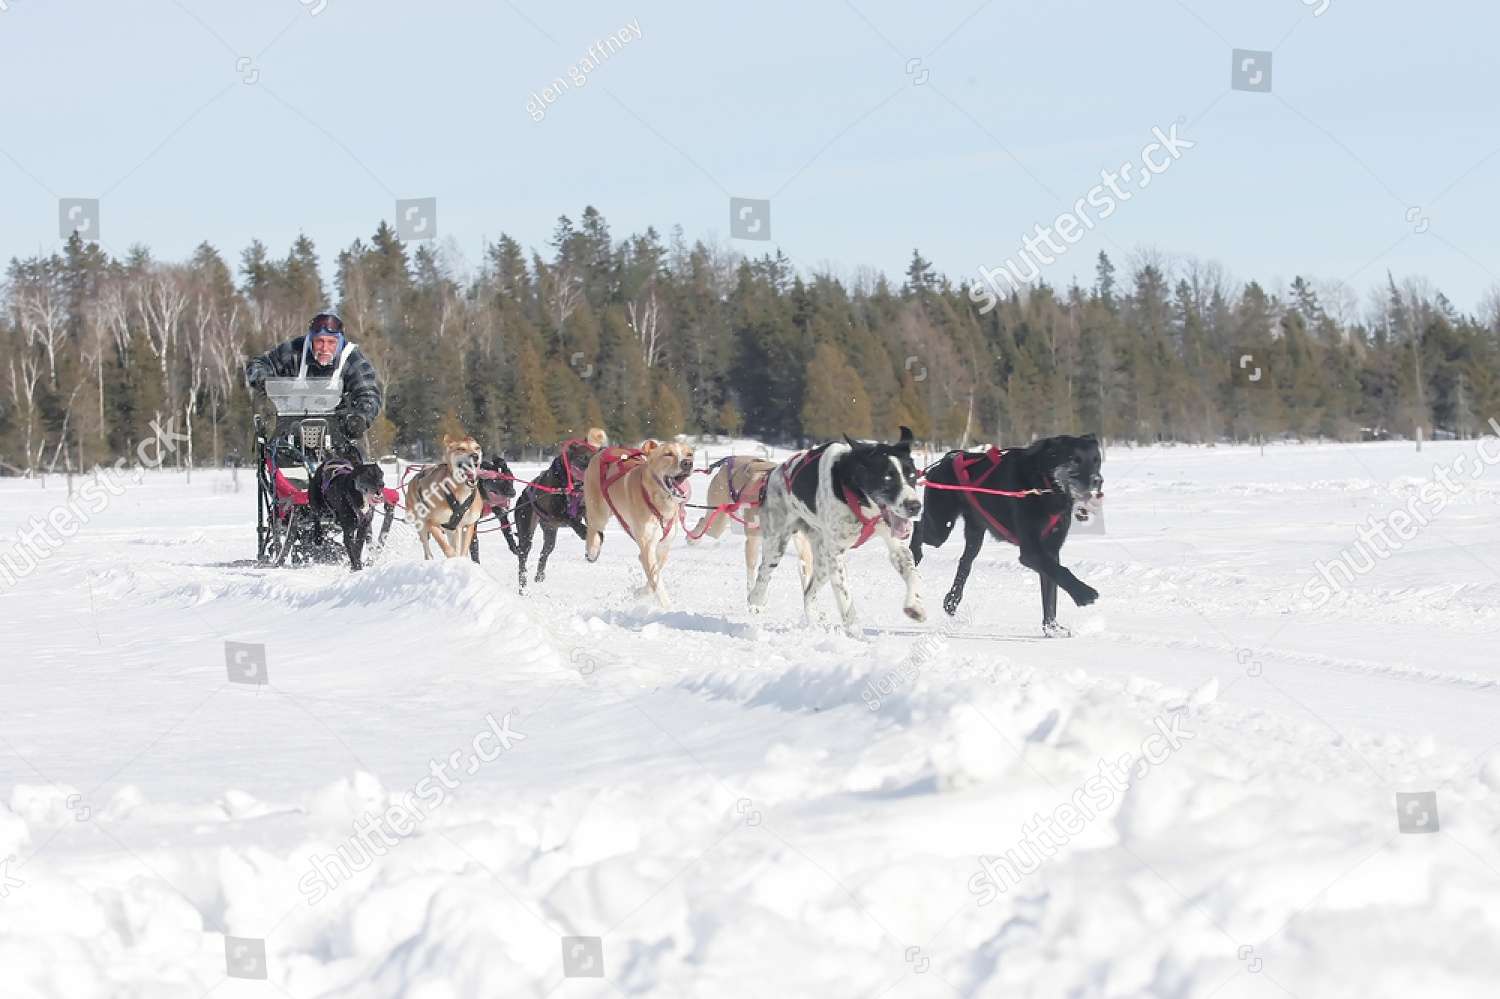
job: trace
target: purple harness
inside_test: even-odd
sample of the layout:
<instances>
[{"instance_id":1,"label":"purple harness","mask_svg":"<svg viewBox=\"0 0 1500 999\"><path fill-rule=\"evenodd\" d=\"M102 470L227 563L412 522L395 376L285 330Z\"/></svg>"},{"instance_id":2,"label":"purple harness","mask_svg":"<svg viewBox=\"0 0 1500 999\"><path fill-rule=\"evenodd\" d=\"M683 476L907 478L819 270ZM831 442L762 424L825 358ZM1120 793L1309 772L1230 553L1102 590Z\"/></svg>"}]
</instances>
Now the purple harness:
<instances>
[{"instance_id":1,"label":"purple harness","mask_svg":"<svg viewBox=\"0 0 1500 999\"><path fill-rule=\"evenodd\" d=\"M354 464L347 459L341 458L332 458L325 462L320 471L321 479L321 491L325 497L331 492L331 487L334 480L341 476L352 475L354 471ZM360 515L361 522L370 522L374 512L374 505L361 497L361 503L362 511Z\"/></svg>"}]
</instances>

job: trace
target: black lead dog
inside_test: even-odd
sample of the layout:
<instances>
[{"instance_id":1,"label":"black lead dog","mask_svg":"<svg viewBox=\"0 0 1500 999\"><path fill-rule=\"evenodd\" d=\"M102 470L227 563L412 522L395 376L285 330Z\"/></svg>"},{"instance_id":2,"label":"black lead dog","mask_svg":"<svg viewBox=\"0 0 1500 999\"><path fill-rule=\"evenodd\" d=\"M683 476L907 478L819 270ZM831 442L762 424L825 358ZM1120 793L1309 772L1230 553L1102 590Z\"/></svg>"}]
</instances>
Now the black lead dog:
<instances>
[{"instance_id":1,"label":"black lead dog","mask_svg":"<svg viewBox=\"0 0 1500 999\"><path fill-rule=\"evenodd\" d=\"M516 495L515 479L509 465L496 453L485 451L486 456L481 463L478 489L482 500L489 508L501 531L512 554L518 554L518 546L510 524L511 505ZM478 533L477 529L470 546L470 557L476 563L480 562Z\"/></svg>"},{"instance_id":2,"label":"black lead dog","mask_svg":"<svg viewBox=\"0 0 1500 999\"><path fill-rule=\"evenodd\" d=\"M963 519L965 545L952 586L944 598L943 607L950 616L956 614L970 570L987 533L1020 547L1020 564L1039 573L1045 636L1066 637L1071 633L1056 622L1057 588L1062 587L1079 607L1096 601L1099 594L1060 563L1059 555L1072 519L1087 520L1087 501L1102 490L1102 452L1094 435L1046 437L1025 448L950 452L927 470L923 515L912 536L911 549L916 562L921 562L923 545L942 546L957 521ZM1028 495L1004 496L976 490L994 490ZM951 487L978 487L969 492Z\"/></svg>"},{"instance_id":3,"label":"black lead dog","mask_svg":"<svg viewBox=\"0 0 1500 999\"><path fill-rule=\"evenodd\" d=\"M527 564L536 528L540 527L543 534L543 544L536 569L535 582L544 582L547 559L554 549L559 528L570 527L582 541L586 539L583 493L584 473L596 449L586 441L573 441L566 445L564 451L526 487L516 505L514 515L516 538L515 552L518 559L520 589L524 593L527 583Z\"/></svg>"},{"instance_id":4,"label":"black lead dog","mask_svg":"<svg viewBox=\"0 0 1500 999\"><path fill-rule=\"evenodd\" d=\"M378 464L359 462L357 452L351 457L340 455L330 456L318 467L309 484L309 505L315 514L331 515L342 531L344 548L353 572L362 569L363 550L369 540L374 509L385 504L383 471Z\"/></svg>"}]
</instances>

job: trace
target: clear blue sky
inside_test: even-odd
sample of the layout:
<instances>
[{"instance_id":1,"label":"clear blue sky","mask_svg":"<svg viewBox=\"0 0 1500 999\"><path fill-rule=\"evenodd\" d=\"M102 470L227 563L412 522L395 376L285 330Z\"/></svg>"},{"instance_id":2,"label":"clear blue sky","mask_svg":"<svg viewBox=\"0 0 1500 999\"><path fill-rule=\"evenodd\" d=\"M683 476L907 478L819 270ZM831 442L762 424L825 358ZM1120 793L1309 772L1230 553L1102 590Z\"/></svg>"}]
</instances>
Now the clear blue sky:
<instances>
[{"instance_id":1,"label":"clear blue sky","mask_svg":"<svg viewBox=\"0 0 1500 999\"><path fill-rule=\"evenodd\" d=\"M206 238L232 259L255 236L280 255L302 229L330 256L394 214L394 197L437 197L439 234L477 263L483 242L503 232L543 249L556 217L596 204L619 237L653 223L754 253L778 245L802 267L903 269L914 246L955 279L1016 253L1021 235L1083 198L1105 169L1138 158L1153 129L1182 118L1196 147L1043 272L1052 282L1091 278L1095 253L1143 246L1220 261L1234 277L1286 282L1299 273L1368 288L1394 273L1425 276L1468 311L1500 280L1494 189L1500 181L1500 109L1493 75L1500 9L1475 3L1331 0L1321 16L1300 0L1141 0L1133 4L961 0L719 3L428 3L386 0L134 0L130 3L5 0L0 16L0 219L0 256L59 248L56 197L100 197L102 241L117 254L136 241L173 260ZM527 98L583 59L591 44L634 21L642 32L533 121ZM729 195L772 198L772 244L729 239ZM1271 94L1230 91L1231 47L1274 51Z\"/></svg>"}]
</instances>

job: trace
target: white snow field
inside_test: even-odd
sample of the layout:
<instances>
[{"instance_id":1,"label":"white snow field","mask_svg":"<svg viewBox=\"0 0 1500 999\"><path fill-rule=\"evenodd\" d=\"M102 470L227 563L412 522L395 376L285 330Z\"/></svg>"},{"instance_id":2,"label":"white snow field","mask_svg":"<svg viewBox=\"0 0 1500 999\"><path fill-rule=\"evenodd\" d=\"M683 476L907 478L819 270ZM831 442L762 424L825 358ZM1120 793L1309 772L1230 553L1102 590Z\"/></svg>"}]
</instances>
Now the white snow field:
<instances>
[{"instance_id":1,"label":"white snow field","mask_svg":"<svg viewBox=\"0 0 1500 999\"><path fill-rule=\"evenodd\" d=\"M850 556L864 638L801 624L795 561L782 565L760 633L749 628L740 534L690 547L677 540L666 575L676 610L645 604L633 546L616 526L594 566L571 535L560 538L548 579L523 597L499 534L484 535L486 562L426 562L403 527L369 570L255 568L250 474L155 472L125 483L75 531L63 479L0 481L0 996L13 997L348 997L1139 997L1210 999L1492 997L1500 990L1500 470L1500 442L1436 444L1110 449L1103 533L1070 537L1063 560L1103 594L1091 609L1059 603L1073 639L1041 640L1038 584L1006 545L986 544L956 623L940 610L959 553L957 536L922 562L929 622L904 619L899 581L877 543ZM49 515L57 526L30 572L16 534Z\"/></svg>"}]
</instances>

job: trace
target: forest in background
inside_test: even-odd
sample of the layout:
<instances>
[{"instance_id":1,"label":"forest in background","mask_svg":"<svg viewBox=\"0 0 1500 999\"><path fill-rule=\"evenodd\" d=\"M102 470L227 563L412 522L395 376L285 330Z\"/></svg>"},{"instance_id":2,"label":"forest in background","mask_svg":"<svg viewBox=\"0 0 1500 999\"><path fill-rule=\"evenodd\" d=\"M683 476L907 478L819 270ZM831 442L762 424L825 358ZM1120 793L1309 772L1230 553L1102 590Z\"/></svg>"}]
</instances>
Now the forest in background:
<instances>
[{"instance_id":1,"label":"forest in background","mask_svg":"<svg viewBox=\"0 0 1500 999\"><path fill-rule=\"evenodd\" d=\"M847 435L892 438L903 424L935 448L985 441L1011 445L1054 433L1096 433L1109 442L1140 443L1479 435L1500 411L1500 308L1484 316L1464 315L1422 279L1386 279L1362 301L1346 287L1297 278L1283 291L1233 280L1216 264L1144 254L1126 263L1099 254L1091 286L1034 287L981 316L965 285L941 275L916 250L900 282L867 270L852 279L796 267L781 251L755 258L654 230L615 240L603 216L590 206L577 219L559 218L545 257L504 235L484 248L481 265L464 274L429 244L404 245L386 223L337 254L333 275L322 275L316 248L304 235L279 257L257 240L232 263L206 242L183 262L159 261L139 245L118 260L75 234L60 253L10 261L0 311L0 471L19 474L87 467L130 454L155 421L191 438L175 455L200 466L250 452L253 401L243 381L244 360L302 332L313 313L333 303L385 383L387 409L372 431L376 450L421 458L441 432L464 429L488 448L535 452L598 424L621 442L686 433L749 435L780 444ZM1255 383L1236 376L1236 359L1249 356L1262 375Z\"/></svg>"}]
</instances>

